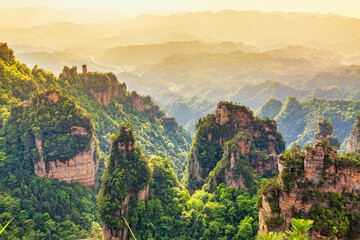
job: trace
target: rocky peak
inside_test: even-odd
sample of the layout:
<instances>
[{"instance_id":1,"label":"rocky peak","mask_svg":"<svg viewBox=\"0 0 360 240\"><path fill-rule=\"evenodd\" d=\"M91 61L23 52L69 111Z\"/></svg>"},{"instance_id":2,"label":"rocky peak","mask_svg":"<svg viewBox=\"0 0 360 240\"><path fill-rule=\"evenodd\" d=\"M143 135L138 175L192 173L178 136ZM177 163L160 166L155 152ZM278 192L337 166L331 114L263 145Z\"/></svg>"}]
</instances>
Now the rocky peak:
<instances>
[{"instance_id":1,"label":"rocky peak","mask_svg":"<svg viewBox=\"0 0 360 240\"><path fill-rule=\"evenodd\" d=\"M315 138L315 142L317 141L321 141L325 140L329 141L330 145L340 148L341 143L339 139L336 135L333 134L333 127L331 122L325 119L323 120L318 122L317 133L316 131Z\"/></svg>"},{"instance_id":2,"label":"rocky peak","mask_svg":"<svg viewBox=\"0 0 360 240\"><path fill-rule=\"evenodd\" d=\"M192 148L189 155L188 177L188 181L187 185L190 192L194 192L197 189L201 188L206 181L210 172L213 171L214 175L209 178L213 179L211 185L215 186L220 183L224 183L221 179L227 179L222 176L229 178L225 182L226 185L237 187L244 185L233 178L239 179L239 173L251 175L251 168L264 176L276 169L276 160L273 155L281 153L285 148L285 144L280 134L277 130L276 124L274 120L255 118L252 113L247 107L226 102L220 102L217 107L216 114L210 114L204 118L199 120L197 124L195 143ZM223 166L235 166L234 169L226 169L227 172L232 171L235 175L228 175ZM247 158L247 163L246 170L242 169L238 166L246 163L242 159ZM224 164L217 164L221 161ZM253 181L249 179L248 183Z\"/></svg>"},{"instance_id":3,"label":"rocky peak","mask_svg":"<svg viewBox=\"0 0 360 240\"><path fill-rule=\"evenodd\" d=\"M326 120L319 121L318 124L317 129L317 133L315 135L315 140L322 141L324 139L329 139L333 133L333 128L331 122L325 119Z\"/></svg>"},{"instance_id":4,"label":"rocky peak","mask_svg":"<svg viewBox=\"0 0 360 240\"><path fill-rule=\"evenodd\" d=\"M221 124L219 125L223 126L227 124L234 124L232 125L237 129L248 125L255 120L254 119L252 112L247 108L243 106L237 105L232 104L227 102L220 102L217 107L216 114L216 123Z\"/></svg>"},{"instance_id":5,"label":"rocky peak","mask_svg":"<svg viewBox=\"0 0 360 240\"><path fill-rule=\"evenodd\" d=\"M358 115L356 119L356 122L353 130L351 131L349 139L347 148L347 152L359 151L360 149L359 143L360 139L360 115Z\"/></svg>"}]
</instances>

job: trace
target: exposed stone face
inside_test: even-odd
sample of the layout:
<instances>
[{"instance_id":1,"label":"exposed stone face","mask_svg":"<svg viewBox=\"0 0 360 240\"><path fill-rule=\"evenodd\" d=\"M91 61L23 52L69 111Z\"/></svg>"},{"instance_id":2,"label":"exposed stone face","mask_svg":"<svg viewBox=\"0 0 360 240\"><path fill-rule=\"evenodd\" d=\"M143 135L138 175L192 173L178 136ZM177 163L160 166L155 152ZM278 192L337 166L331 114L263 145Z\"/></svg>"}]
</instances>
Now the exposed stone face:
<instances>
[{"instance_id":1,"label":"exposed stone face","mask_svg":"<svg viewBox=\"0 0 360 240\"><path fill-rule=\"evenodd\" d=\"M132 96L132 103L133 107L139 111L144 112L145 110L145 108L142 102L141 98L138 94L134 94L134 93L130 96Z\"/></svg>"},{"instance_id":2,"label":"exposed stone face","mask_svg":"<svg viewBox=\"0 0 360 240\"><path fill-rule=\"evenodd\" d=\"M229 115L228 112L228 108L227 110L226 106L221 106L220 108L219 106L216 112L217 113L216 118L216 122L218 123L222 126L229 122L230 119L228 115Z\"/></svg>"},{"instance_id":3,"label":"exposed stone face","mask_svg":"<svg viewBox=\"0 0 360 240\"><path fill-rule=\"evenodd\" d=\"M82 77L87 80L88 79L87 72L87 65L83 64L85 65L82 65Z\"/></svg>"},{"instance_id":4,"label":"exposed stone face","mask_svg":"<svg viewBox=\"0 0 360 240\"><path fill-rule=\"evenodd\" d=\"M359 147L360 135L360 114L358 117L357 115L355 126L353 130L354 131L351 131L347 148L347 152L352 152L360 149Z\"/></svg>"},{"instance_id":5,"label":"exposed stone face","mask_svg":"<svg viewBox=\"0 0 360 240\"><path fill-rule=\"evenodd\" d=\"M42 148L42 139L35 139L37 148L40 158L39 162L35 163L34 167L34 171L35 175L46 178L53 179L57 179L61 181L65 181L70 184L77 182L84 186L93 186L95 183L95 179L97 170L97 166L94 161L94 138L92 138L86 150L77 154L77 155L72 158L65 161L56 160L48 162L48 167L43 159Z\"/></svg>"},{"instance_id":6,"label":"exposed stone face","mask_svg":"<svg viewBox=\"0 0 360 240\"><path fill-rule=\"evenodd\" d=\"M92 89L89 90L89 91L93 96L99 104L103 105L107 105L110 104L111 100L115 95L113 96L112 91L111 89L107 89L106 91L99 91L99 92Z\"/></svg>"},{"instance_id":7,"label":"exposed stone face","mask_svg":"<svg viewBox=\"0 0 360 240\"><path fill-rule=\"evenodd\" d=\"M346 166L331 164L326 167L326 162L334 163L336 161L340 161L337 152L332 148L328 148L317 139L312 148L305 150L304 156L296 161L303 161L304 165L304 169L303 173L299 173L294 170L296 176L295 185L289 193L282 190L278 191L275 204L277 204L280 210L275 212L271 210L271 203L266 200L269 197L274 199L274 196L262 195L262 205L259 211L259 231L264 233L269 231L266 221L267 218L281 218L285 221L277 229L271 229L271 231L285 231L289 229L291 224L291 220L297 213L301 212L305 214L309 213L313 206L320 206L326 208L330 207L328 202L322 202L318 199L304 197L311 192L349 194L360 194L360 168L353 166ZM284 172L285 167L285 163L281 155L278 160L278 169L279 173L278 182L281 184L283 180L280 175ZM360 210L357 208L358 202L350 202L345 206L346 210L353 212L360 212ZM328 239L318 233L312 230L310 239Z\"/></svg>"},{"instance_id":8,"label":"exposed stone face","mask_svg":"<svg viewBox=\"0 0 360 240\"><path fill-rule=\"evenodd\" d=\"M239 154L237 153L231 153L230 156L230 170L225 169L225 186L231 186L237 188L242 188L246 191L248 191L248 188L245 186L243 178L240 176L236 177L231 170L235 167L236 167L239 157ZM217 182L213 185L217 186Z\"/></svg>"},{"instance_id":9,"label":"exposed stone face","mask_svg":"<svg viewBox=\"0 0 360 240\"><path fill-rule=\"evenodd\" d=\"M240 108L232 109L228 109L225 105L219 104L217 109L216 112L216 123L221 124L219 125L223 126L231 122L233 123L236 129L240 129L249 125L253 122L254 118L251 112L247 111L244 111L244 110Z\"/></svg>"}]
</instances>

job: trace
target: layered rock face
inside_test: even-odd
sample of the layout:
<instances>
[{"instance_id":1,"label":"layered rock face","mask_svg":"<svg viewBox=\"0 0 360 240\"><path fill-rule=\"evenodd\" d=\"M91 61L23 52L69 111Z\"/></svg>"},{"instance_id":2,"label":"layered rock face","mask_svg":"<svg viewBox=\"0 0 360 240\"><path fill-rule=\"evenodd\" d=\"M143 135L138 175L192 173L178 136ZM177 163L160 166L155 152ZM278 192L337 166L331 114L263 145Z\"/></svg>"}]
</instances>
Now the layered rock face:
<instances>
[{"instance_id":1,"label":"layered rock face","mask_svg":"<svg viewBox=\"0 0 360 240\"><path fill-rule=\"evenodd\" d=\"M355 127L354 127L353 131L351 131L347 148L347 152L351 152L355 151L360 150L359 142L360 140L360 115L358 115L356 119Z\"/></svg>"},{"instance_id":2,"label":"layered rock face","mask_svg":"<svg viewBox=\"0 0 360 240\"><path fill-rule=\"evenodd\" d=\"M310 239L357 239L360 235L354 238L350 230L358 226L352 221L350 216L357 216L360 212L359 206L360 202L357 196L360 194L360 168L358 164L359 156L350 156L346 155L339 157L336 151L330 144L316 140L313 147L307 149L303 152L294 149L278 158L278 164L279 175L278 180L264 187L264 191L261 197L261 207L259 213L259 231L263 233L271 231L284 231L290 228L291 218L306 217L311 219L324 218L315 222L315 226L312 231ZM345 231L336 224L340 224L348 222L350 231ZM331 218L338 217L337 213L349 217L340 221ZM341 201L335 205L334 201ZM329 220L325 219L329 216ZM331 224L335 224L333 228Z\"/></svg>"},{"instance_id":3,"label":"layered rock face","mask_svg":"<svg viewBox=\"0 0 360 240\"><path fill-rule=\"evenodd\" d=\"M65 181L70 184L77 182L84 186L93 186L95 183L96 174L98 167L94 160L94 147L95 143L93 134L92 132L88 132L82 127L73 126L72 129L71 135L85 135L91 137L91 141L89 143L85 151L79 153L74 157L64 161L56 160L45 163L42 152L43 152L42 139L35 139L36 143L37 150L40 157L40 161L34 164L34 174L41 177L52 179L57 179L61 181Z\"/></svg>"},{"instance_id":4,"label":"layered rock face","mask_svg":"<svg viewBox=\"0 0 360 240\"><path fill-rule=\"evenodd\" d=\"M29 139L24 140L24 146L34 149L28 142L32 142L37 151L37 157L33 156L34 174L41 177L52 179L57 179L61 181L65 181L70 184L77 182L84 186L94 186L98 165L95 154L95 139L93 131L93 125L89 116L81 109L67 96L55 90L48 90L40 94L23 103L21 107L22 116L13 116L15 118L25 122L29 129L24 129ZM31 118L41 119L36 121ZM79 126L75 125L71 126L71 124L79 124ZM71 118L67 117L70 114Z\"/></svg>"},{"instance_id":5,"label":"layered rock face","mask_svg":"<svg viewBox=\"0 0 360 240\"><path fill-rule=\"evenodd\" d=\"M99 196L99 207L103 228L104 236L106 240L125 240L129 239L129 232L127 227L124 222L124 218L129 219L128 212L131 204L135 201L143 201L148 199L150 187L149 183L150 175L150 169L146 160L138 147L135 147L135 142L132 128L122 125L117 133L112 145L110 157ZM120 187L114 190L114 184Z\"/></svg>"},{"instance_id":6,"label":"layered rock face","mask_svg":"<svg viewBox=\"0 0 360 240\"><path fill-rule=\"evenodd\" d=\"M275 121L259 119L254 117L252 112L246 107L225 102L220 102L217 107L216 114L211 114L204 118L199 120L197 124L197 131L193 146L189 154L188 179L187 188L192 193L197 189L201 188L205 182L209 181L208 186L212 188L223 182L226 186L241 187L247 190L251 185L251 176L245 177L245 175L251 175L250 171L254 170L263 176L270 176L276 169L276 159L274 155L278 154L285 149L285 144L280 134L277 130ZM226 143L225 151L221 150ZM221 164L216 165L221 160ZM212 170L213 172L209 175Z\"/></svg>"}]
</instances>

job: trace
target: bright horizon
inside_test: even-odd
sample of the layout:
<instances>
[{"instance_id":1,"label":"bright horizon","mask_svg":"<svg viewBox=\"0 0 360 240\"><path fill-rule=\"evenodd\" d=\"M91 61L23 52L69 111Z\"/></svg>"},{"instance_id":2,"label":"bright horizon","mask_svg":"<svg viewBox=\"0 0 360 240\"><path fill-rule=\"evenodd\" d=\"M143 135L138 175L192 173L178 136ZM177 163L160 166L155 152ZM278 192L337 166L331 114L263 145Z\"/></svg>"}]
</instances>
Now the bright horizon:
<instances>
[{"instance_id":1,"label":"bright horizon","mask_svg":"<svg viewBox=\"0 0 360 240\"><path fill-rule=\"evenodd\" d=\"M42 0L15 0L11 1L5 0L0 0L1 8L42 7L47 6L56 9L61 10L79 8L87 9L99 12L118 12L124 15L131 16L143 13L177 12L196 11L208 11L206 10L217 11L227 9L242 11L257 10L268 12L278 11L281 12L303 12L329 14L328 13L360 18L360 1L354 0L344 0L340 1L336 0L304 0L300 1L290 0L255 0L251 2L243 0L224 0L220 1L216 0L150 0L101 0L103 1L95 0Z\"/></svg>"}]
</instances>

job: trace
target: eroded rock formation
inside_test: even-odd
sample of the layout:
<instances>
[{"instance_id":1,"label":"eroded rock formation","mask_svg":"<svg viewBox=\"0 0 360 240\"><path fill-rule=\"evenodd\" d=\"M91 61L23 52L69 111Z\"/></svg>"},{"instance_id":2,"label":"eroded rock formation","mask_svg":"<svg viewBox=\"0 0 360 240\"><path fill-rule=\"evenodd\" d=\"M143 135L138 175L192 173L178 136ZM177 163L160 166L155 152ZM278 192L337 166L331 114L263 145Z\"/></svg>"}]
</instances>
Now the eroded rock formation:
<instances>
[{"instance_id":1,"label":"eroded rock formation","mask_svg":"<svg viewBox=\"0 0 360 240\"><path fill-rule=\"evenodd\" d=\"M276 124L274 120L255 118L250 110L244 106L237 105L225 102L219 102L215 115L210 115L198 121L197 128L197 133L194 144L189 156L189 165L188 169L189 173L187 186L190 193L202 187L205 182L208 182L208 187L214 187L223 182L226 186L241 187L247 190L251 185L251 176L245 177L245 175L251 175L253 169L263 176L268 176L272 174L276 171L276 159L274 156L285 149L285 144L280 133L277 132ZM221 150L226 143L225 151Z\"/></svg>"},{"instance_id":2,"label":"eroded rock formation","mask_svg":"<svg viewBox=\"0 0 360 240\"><path fill-rule=\"evenodd\" d=\"M84 186L93 186L95 183L96 173L98 167L94 160L94 148L95 142L92 133L87 133L82 127L73 126L72 129L71 135L81 135L85 134L91 136L91 140L87 146L85 151L79 153L74 157L64 161L57 160L53 161L45 162L43 156L42 139L35 139L36 143L37 150L40 157L40 161L34 164L34 171L35 175L46 178L53 179L57 179L61 181L65 181L70 184L77 182Z\"/></svg>"},{"instance_id":3,"label":"eroded rock formation","mask_svg":"<svg viewBox=\"0 0 360 240\"><path fill-rule=\"evenodd\" d=\"M93 186L95 183L96 174L98 167L95 154L95 139L91 125L91 120L82 115L81 111L75 103L71 109L67 107L66 113L70 114L69 111L80 112L70 120L62 115L65 113L60 113L63 109L63 103L67 101L68 107L72 104L68 97L54 90L44 92L22 104L23 111L34 111L33 117L37 117L37 111L42 114L51 116L51 121L54 126L50 126L46 120L39 121L39 126L34 125L28 132L32 133L34 137L33 140L37 150L38 156L38 160L34 158L34 174L41 177L52 179L57 179L61 181L65 181L70 184L77 182L84 186ZM74 142L74 146L58 142L51 147L44 145L44 139L49 143L49 141L55 141L63 137ZM66 158L58 159L59 153L65 151L69 153ZM84 123L84 126L68 126L72 121ZM75 141L83 141L80 145ZM48 156L56 154L56 158ZM38 129L35 133L32 129ZM40 111L34 109L42 109Z\"/></svg>"},{"instance_id":4,"label":"eroded rock formation","mask_svg":"<svg viewBox=\"0 0 360 240\"><path fill-rule=\"evenodd\" d=\"M355 151L360 150L359 142L360 140L360 115L358 115L356 119L355 127L354 127L353 131L351 131L349 139L347 148L347 152L351 152Z\"/></svg>"},{"instance_id":5,"label":"eroded rock formation","mask_svg":"<svg viewBox=\"0 0 360 240\"><path fill-rule=\"evenodd\" d=\"M341 142L337 136L333 134L333 127L330 121L326 120L319 121L318 124L317 131L315 135L315 141L319 141L328 140L330 144L331 145L340 148Z\"/></svg>"},{"instance_id":6,"label":"eroded rock formation","mask_svg":"<svg viewBox=\"0 0 360 240\"><path fill-rule=\"evenodd\" d=\"M314 146L306 149L304 152L294 149L278 158L278 166L279 176L276 182L273 182L264 187L264 193L261 197L261 207L259 213L259 231L263 233L271 231L284 231L290 229L290 223L292 218L300 216L306 216L311 219L315 219L321 214L325 214L320 218L324 218L338 214L351 215L360 213L359 205L360 201L357 197L360 192L360 166L355 162L359 161L359 156L338 156L336 148L332 147L329 143L323 141L315 140ZM311 233L311 239L343 239L349 232L342 233L338 225L336 230L336 224L341 224L335 219L329 219L330 223L323 219L324 222L317 222ZM341 205L334 205L334 199L341 201ZM334 224L335 228L327 230L329 224ZM346 220L352 229L353 220ZM347 238L345 239L357 239L359 238Z\"/></svg>"}]
</instances>

